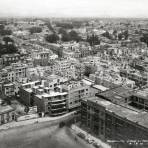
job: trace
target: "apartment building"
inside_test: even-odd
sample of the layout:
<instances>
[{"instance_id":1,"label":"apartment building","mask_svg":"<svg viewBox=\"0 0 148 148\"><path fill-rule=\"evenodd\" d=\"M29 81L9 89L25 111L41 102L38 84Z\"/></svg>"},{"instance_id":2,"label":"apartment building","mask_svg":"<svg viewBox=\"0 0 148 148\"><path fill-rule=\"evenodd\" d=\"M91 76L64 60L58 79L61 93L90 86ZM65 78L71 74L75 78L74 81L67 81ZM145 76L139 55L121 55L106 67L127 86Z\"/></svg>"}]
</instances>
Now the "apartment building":
<instances>
[{"instance_id":1,"label":"apartment building","mask_svg":"<svg viewBox=\"0 0 148 148\"><path fill-rule=\"evenodd\" d=\"M16 79L21 78L22 78L26 77L27 73L27 65L25 64L18 63L14 63L10 65L12 66L12 71L14 71Z\"/></svg>"},{"instance_id":2,"label":"apartment building","mask_svg":"<svg viewBox=\"0 0 148 148\"><path fill-rule=\"evenodd\" d=\"M68 78L59 76L54 74L44 77L43 85L50 88L51 90L55 90L57 86L58 86L62 84L67 82L68 80Z\"/></svg>"},{"instance_id":3,"label":"apartment building","mask_svg":"<svg viewBox=\"0 0 148 148\"><path fill-rule=\"evenodd\" d=\"M81 101L84 98L91 96L90 88L91 87L87 85L82 82L78 81L70 81L72 82L68 82L67 84L62 85L62 90L67 92L68 94L68 109L71 110L78 110L80 109Z\"/></svg>"},{"instance_id":4,"label":"apartment building","mask_svg":"<svg viewBox=\"0 0 148 148\"><path fill-rule=\"evenodd\" d=\"M11 63L15 63L19 61L20 59L20 55L18 54L4 54L6 55L2 55L1 57L3 61L3 65L5 66L9 66Z\"/></svg>"},{"instance_id":5,"label":"apartment building","mask_svg":"<svg viewBox=\"0 0 148 148\"><path fill-rule=\"evenodd\" d=\"M66 113L67 113L68 109L67 111L67 98L68 94L67 92L55 91L49 89L51 88L47 87L44 87L40 86L38 87L34 87L33 89L34 95L35 93L34 98L34 105L38 106L37 107L37 109L39 113L42 112L51 116L57 116L62 115Z\"/></svg>"},{"instance_id":6,"label":"apartment building","mask_svg":"<svg viewBox=\"0 0 148 148\"><path fill-rule=\"evenodd\" d=\"M90 97L92 98L83 99L81 105L81 120L82 126L88 127L87 128L88 132L93 134L95 135L102 140L109 143L112 147L117 148L125 148L138 147L142 146L142 148L146 148L148 146L146 142L142 142L148 139L148 119L148 113L143 111L140 111L128 108L125 106L118 105L111 102L98 97ZM119 141L117 142L111 142L113 141Z\"/></svg>"},{"instance_id":7,"label":"apartment building","mask_svg":"<svg viewBox=\"0 0 148 148\"><path fill-rule=\"evenodd\" d=\"M43 51L36 51L32 53L32 55L34 66L40 65L41 66L47 66L49 61L50 57L51 54L49 52Z\"/></svg>"},{"instance_id":8,"label":"apartment building","mask_svg":"<svg viewBox=\"0 0 148 148\"><path fill-rule=\"evenodd\" d=\"M19 91L20 99L22 102L23 103L28 106L33 106L34 100L33 101L34 97L33 90L32 91L33 87L40 85L41 85L41 82L39 81L34 81L32 82L26 83L21 85Z\"/></svg>"},{"instance_id":9,"label":"apartment building","mask_svg":"<svg viewBox=\"0 0 148 148\"><path fill-rule=\"evenodd\" d=\"M15 95L15 85L12 83L4 83L2 86L2 92L4 96L10 97Z\"/></svg>"},{"instance_id":10,"label":"apartment building","mask_svg":"<svg viewBox=\"0 0 148 148\"><path fill-rule=\"evenodd\" d=\"M120 76L122 77L126 77L131 80L135 81L135 84L138 85L143 85L147 84L147 73L141 73L137 71L133 70L134 71L130 70L123 70L123 68L120 72Z\"/></svg>"}]
</instances>

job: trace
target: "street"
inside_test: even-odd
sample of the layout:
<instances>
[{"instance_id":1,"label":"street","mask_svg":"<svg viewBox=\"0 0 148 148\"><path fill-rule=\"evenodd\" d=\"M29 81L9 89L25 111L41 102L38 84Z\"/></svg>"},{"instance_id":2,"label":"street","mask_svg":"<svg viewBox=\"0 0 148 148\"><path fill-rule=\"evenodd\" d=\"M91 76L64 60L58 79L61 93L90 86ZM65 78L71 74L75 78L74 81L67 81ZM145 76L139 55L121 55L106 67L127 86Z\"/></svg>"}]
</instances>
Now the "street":
<instances>
[{"instance_id":1,"label":"street","mask_svg":"<svg viewBox=\"0 0 148 148\"><path fill-rule=\"evenodd\" d=\"M1 131L0 136L0 148L92 148L92 146L88 144L84 141L82 139L78 139L78 141L75 141L75 136L72 130L66 127L60 128L59 129L58 122L52 121L54 122L50 122L38 123L29 125Z\"/></svg>"}]
</instances>

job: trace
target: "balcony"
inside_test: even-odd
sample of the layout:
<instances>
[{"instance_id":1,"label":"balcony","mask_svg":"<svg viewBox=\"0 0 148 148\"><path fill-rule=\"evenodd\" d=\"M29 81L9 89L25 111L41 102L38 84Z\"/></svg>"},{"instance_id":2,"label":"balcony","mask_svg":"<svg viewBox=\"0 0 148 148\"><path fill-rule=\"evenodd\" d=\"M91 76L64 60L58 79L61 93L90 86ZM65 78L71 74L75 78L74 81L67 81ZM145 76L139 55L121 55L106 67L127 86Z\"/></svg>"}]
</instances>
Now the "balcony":
<instances>
[{"instance_id":1,"label":"balcony","mask_svg":"<svg viewBox=\"0 0 148 148\"><path fill-rule=\"evenodd\" d=\"M56 116L61 115L66 113L67 111L66 106L65 108L55 109L53 109L55 110L51 109L51 114L52 116Z\"/></svg>"},{"instance_id":2,"label":"balcony","mask_svg":"<svg viewBox=\"0 0 148 148\"><path fill-rule=\"evenodd\" d=\"M53 106L52 104L50 107L51 110L56 110L64 108L66 108L66 104L60 104L56 105Z\"/></svg>"},{"instance_id":3,"label":"balcony","mask_svg":"<svg viewBox=\"0 0 148 148\"><path fill-rule=\"evenodd\" d=\"M67 100L66 99L65 97L64 99L60 99L50 100L48 102L53 104L54 103L62 103Z\"/></svg>"},{"instance_id":4,"label":"balcony","mask_svg":"<svg viewBox=\"0 0 148 148\"><path fill-rule=\"evenodd\" d=\"M67 111L63 111L65 112L55 113L51 113L51 116L59 116L67 113Z\"/></svg>"}]
</instances>

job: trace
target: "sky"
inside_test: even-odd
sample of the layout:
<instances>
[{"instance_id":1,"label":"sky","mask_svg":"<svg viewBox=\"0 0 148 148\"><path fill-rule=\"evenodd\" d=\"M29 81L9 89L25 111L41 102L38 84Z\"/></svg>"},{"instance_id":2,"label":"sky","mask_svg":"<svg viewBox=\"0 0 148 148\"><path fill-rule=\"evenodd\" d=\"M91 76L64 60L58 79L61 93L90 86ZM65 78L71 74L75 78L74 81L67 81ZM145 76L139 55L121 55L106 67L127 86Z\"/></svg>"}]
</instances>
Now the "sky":
<instances>
[{"instance_id":1,"label":"sky","mask_svg":"<svg viewBox=\"0 0 148 148\"><path fill-rule=\"evenodd\" d=\"M13 17L17 16L24 17L32 16L45 17L126 17L147 18L148 16L148 0L0 0L0 16L9 16L9 17L13 16Z\"/></svg>"}]
</instances>

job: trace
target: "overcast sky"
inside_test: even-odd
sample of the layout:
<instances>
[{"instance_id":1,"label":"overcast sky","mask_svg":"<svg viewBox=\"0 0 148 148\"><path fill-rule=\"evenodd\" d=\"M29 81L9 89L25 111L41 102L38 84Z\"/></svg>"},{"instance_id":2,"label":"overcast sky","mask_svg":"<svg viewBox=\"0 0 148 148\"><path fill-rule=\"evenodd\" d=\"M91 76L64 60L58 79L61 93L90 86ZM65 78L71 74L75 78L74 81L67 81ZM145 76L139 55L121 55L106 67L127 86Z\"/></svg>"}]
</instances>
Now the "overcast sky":
<instances>
[{"instance_id":1,"label":"overcast sky","mask_svg":"<svg viewBox=\"0 0 148 148\"><path fill-rule=\"evenodd\" d=\"M40 16L47 17L52 17L50 16L57 17L108 17L148 17L148 0L0 0L0 16L37 16L42 17Z\"/></svg>"}]
</instances>

